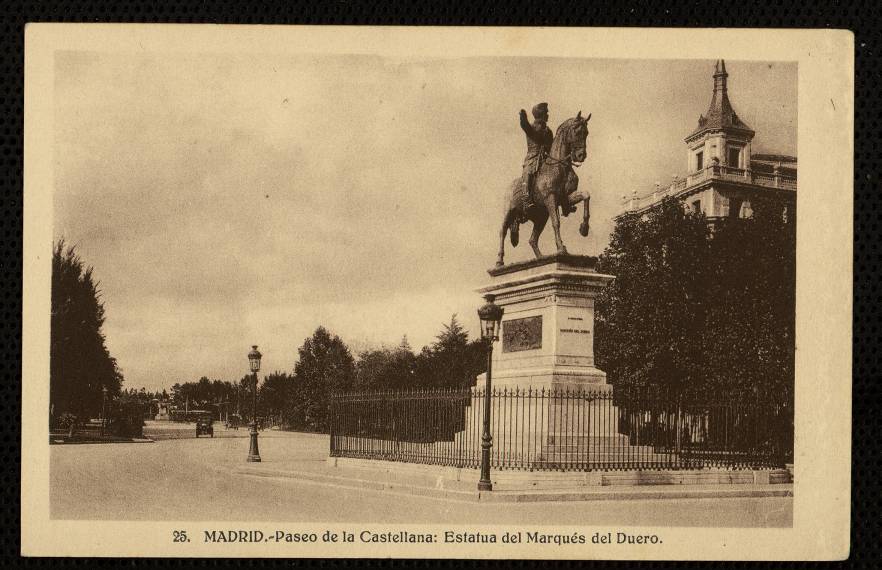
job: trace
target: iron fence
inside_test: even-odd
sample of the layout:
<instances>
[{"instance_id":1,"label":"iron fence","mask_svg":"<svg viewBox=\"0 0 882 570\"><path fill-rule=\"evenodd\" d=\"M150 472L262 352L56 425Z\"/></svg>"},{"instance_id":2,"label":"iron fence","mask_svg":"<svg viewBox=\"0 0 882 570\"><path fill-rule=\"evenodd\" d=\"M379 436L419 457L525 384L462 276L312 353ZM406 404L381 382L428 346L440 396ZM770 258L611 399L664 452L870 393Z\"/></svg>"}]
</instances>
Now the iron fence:
<instances>
[{"instance_id":1,"label":"iron fence","mask_svg":"<svg viewBox=\"0 0 882 570\"><path fill-rule=\"evenodd\" d=\"M716 467L739 469L783 466L792 456L793 415L790 405L733 399L716 401L675 398L641 393L615 393L602 391L502 388L491 391L491 424L492 432L491 467L497 469L582 471L601 470L694 469ZM330 405L330 452L332 456L407 462L471 468L480 467L484 391L480 389L438 389L335 394Z\"/></svg>"}]
</instances>

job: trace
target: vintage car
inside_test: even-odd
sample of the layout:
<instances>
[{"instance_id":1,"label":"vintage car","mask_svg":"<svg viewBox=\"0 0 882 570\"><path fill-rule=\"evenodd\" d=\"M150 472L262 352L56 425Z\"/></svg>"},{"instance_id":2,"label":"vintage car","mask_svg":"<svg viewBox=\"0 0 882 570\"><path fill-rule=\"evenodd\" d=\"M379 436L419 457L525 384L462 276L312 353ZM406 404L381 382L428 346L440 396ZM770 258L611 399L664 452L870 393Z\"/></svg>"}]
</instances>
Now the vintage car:
<instances>
[{"instance_id":1,"label":"vintage car","mask_svg":"<svg viewBox=\"0 0 882 570\"><path fill-rule=\"evenodd\" d=\"M209 435L213 438L213 424L211 418L199 418L196 422L196 435L197 439L200 435Z\"/></svg>"}]
</instances>

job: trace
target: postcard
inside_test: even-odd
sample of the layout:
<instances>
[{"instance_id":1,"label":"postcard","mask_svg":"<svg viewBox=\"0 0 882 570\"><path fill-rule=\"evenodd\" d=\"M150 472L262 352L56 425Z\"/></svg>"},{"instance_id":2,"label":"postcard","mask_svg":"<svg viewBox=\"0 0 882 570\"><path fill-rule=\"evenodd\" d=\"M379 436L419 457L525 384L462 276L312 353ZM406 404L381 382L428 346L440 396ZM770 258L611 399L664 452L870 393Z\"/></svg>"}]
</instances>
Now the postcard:
<instances>
[{"instance_id":1,"label":"postcard","mask_svg":"<svg viewBox=\"0 0 882 570\"><path fill-rule=\"evenodd\" d=\"M26 28L22 413L22 554L27 556L532 558L553 559L838 560L849 554L850 515L853 91L853 35L839 30L361 27L33 24Z\"/></svg>"}]
</instances>

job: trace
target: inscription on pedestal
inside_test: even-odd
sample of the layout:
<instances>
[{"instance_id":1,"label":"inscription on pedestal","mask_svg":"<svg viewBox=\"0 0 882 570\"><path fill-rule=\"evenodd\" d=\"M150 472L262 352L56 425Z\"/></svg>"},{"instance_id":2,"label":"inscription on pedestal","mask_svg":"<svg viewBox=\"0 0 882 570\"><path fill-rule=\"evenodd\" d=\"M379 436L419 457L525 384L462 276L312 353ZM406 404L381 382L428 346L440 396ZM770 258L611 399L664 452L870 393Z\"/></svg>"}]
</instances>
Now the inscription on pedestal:
<instances>
[{"instance_id":1,"label":"inscription on pedestal","mask_svg":"<svg viewBox=\"0 0 882 570\"><path fill-rule=\"evenodd\" d=\"M512 352L537 349L542 348L542 315L510 320L502 323L503 332L502 337L502 348L503 352Z\"/></svg>"}]
</instances>

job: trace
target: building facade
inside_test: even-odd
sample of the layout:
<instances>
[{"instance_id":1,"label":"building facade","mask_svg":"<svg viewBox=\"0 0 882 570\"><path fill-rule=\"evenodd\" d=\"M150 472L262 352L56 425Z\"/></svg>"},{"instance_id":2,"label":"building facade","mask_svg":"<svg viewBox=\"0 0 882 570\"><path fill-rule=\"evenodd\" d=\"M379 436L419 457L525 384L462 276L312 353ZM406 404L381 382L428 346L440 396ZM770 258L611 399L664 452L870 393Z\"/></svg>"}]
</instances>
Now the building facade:
<instances>
[{"instance_id":1,"label":"building facade","mask_svg":"<svg viewBox=\"0 0 882 570\"><path fill-rule=\"evenodd\" d=\"M723 60L717 60L713 76L714 86L710 106L706 114L700 115L697 127L684 139L686 144L687 173L684 177L676 176L667 187L657 182L654 191L640 196L636 190L629 196L623 196L623 210L618 217L631 213L644 213L668 197L674 197L682 201L687 208L702 213L711 221L729 217L748 217L752 215L751 200L762 194L780 200L785 217L795 203L797 184L797 157L774 154L753 154L751 148L756 133L735 111L729 99L727 82L728 74Z\"/></svg>"}]
</instances>

